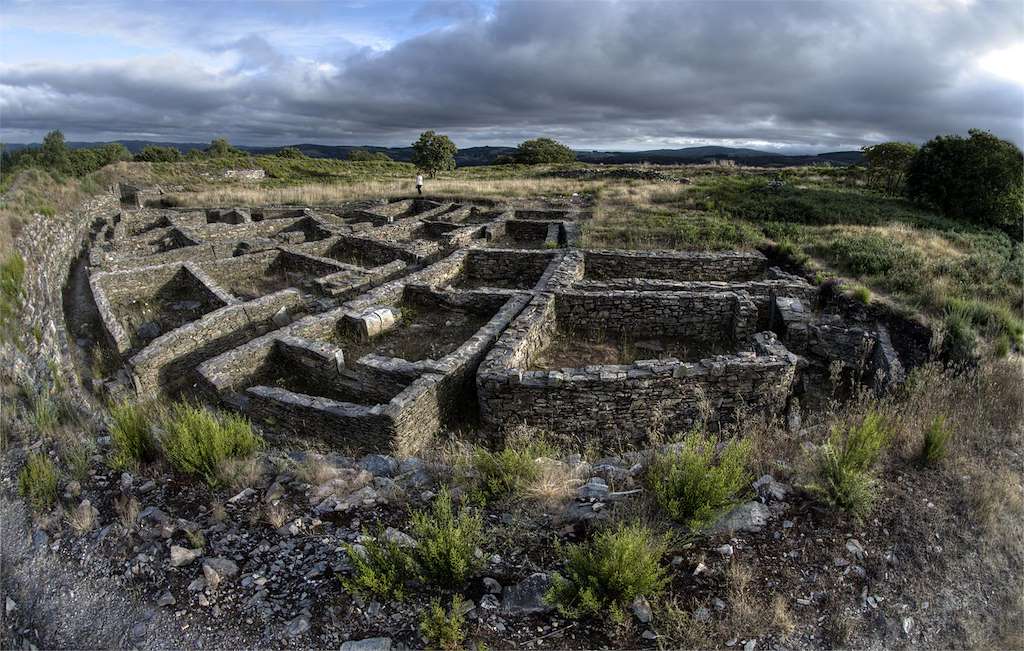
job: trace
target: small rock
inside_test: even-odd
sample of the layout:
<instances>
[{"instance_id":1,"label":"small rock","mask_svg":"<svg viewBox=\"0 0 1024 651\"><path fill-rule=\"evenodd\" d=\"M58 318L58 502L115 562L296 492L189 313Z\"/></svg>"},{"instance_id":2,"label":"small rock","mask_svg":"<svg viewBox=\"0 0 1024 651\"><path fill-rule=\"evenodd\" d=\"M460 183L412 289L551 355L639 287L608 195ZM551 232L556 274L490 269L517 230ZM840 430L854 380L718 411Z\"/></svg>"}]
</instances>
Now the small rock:
<instances>
[{"instance_id":1,"label":"small rock","mask_svg":"<svg viewBox=\"0 0 1024 651\"><path fill-rule=\"evenodd\" d=\"M784 501L790 490L789 486L780 482L776 481L772 475L766 474L761 477L753 483L753 487L764 500L779 501Z\"/></svg>"},{"instance_id":2,"label":"small rock","mask_svg":"<svg viewBox=\"0 0 1024 651\"><path fill-rule=\"evenodd\" d=\"M500 605L499 599L493 594L488 593L482 596L480 600L480 607L485 610L496 610Z\"/></svg>"},{"instance_id":3,"label":"small rock","mask_svg":"<svg viewBox=\"0 0 1024 651\"><path fill-rule=\"evenodd\" d=\"M578 496L583 499L600 498L607 496L610 491L608 486L604 479L597 477L591 477L585 484L578 489Z\"/></svg>"},{"instance_id":4,"label":"small rock","mask_svg":"<svg viewBox=\"0 0 1024 651\"><path fill-rule=\"evenodd\" d=\"M272 315L271 320L276 327L280 328L285 327L291 323L291 319L289 315L286 307L282 307Z\"/></svg>"},{"instance_id":5,"label":"small rock","mask_svg":"<svg viewBox=\"0 0 1024 651\"><path fill-rule=\"evenodd\" d=\"M648 601L642 596L638 596L632 603L631 607L634 615L638 621L644 624L650 623L653 619L653 615L651 607Z\"/></svg>"},{"instance_id":6,"label":"small rock","mask_svg":"<svg viewBox=\"0 0 1024 651\"><path fill-rule=\"evenodd\" d=\"M122 493L129 493L133 485L134 479L132 475L128 472L123 472L120 478L119 486Z\"/></svg>"},{"instance_id":7,"label":"small rock","mask_svg":"<svg viewBox=\"0 0 1024 651\"><path fill-rule=\"evenodd\" d=\"M189 564L201 555L201 549L191 549L175 545L170 548L170 563L172 567L182 567Z\"/></svg>"},{"instance_id":8,"label":"small rock","mask_svg":"<svg viewBox=\"0 0 1024 651\"><path fill-rule=\"evenodd\" d=\"M655 640L659 637L653 630L647 629L642 633L641 638L648 640Z\"/></svg>"},{"instance_id":9,"label":"small rock","mask_svg":"<svg viewBox=\"0 0 1024 651\"><path fill-rule=\"evenodd\" d=\"M755 651L757 644L757 639L752 639L746 641L744 645L744 651Z\"/></svg>"},{"instance_id":10,"label":"small rock","mask_svg":"<svg viewBox=\"0 0 1024 651\"><path fill-rule=\"evenodd\" d=\"M483 580L483 584L486 591L491 594L500 594L502 591L502 587L500 583L495 579L491 577L485 577Z\"/></svg>"},{"instance_id":11,"label":"small rock","mask_svg":"<svg viewBox=\"0 0 1024 651\"><path fill-rule=\"evenodd\" d=\"M154 480L148 480L138 488L138 493L143 495L151 491L156 488L156 484Z\"/></svg>"},{"instance_id":12,"label":"small rock","mask_svg":"<svg viewBox=\"0 0 1024 651\"><path fill-rule=\"evenodd\" d=\"M234 577L238 574L239 570L237 565L234 561L224 558L211 558L204 561L202 567L205 578L210 588L215 590L223 579Z\"/></svg>"},{"instance_id":13,"label":"small rock","mask_svg":"<svg viewBox=\"0 0 1024 651\"><path fill-rule=\"evenodd\" d=\"M701 606L694 610L692 616L694 620L700 623L706 623L710 621L712 616L710 611L708 608Z\"/></svg>"},{"instance_id":14,"label":"small rock","mask_svg":"<svg viewBox=\"0 0 1024 651\"><path fill-rule=\"evenodd\" d=\"M716 610L721 611L725 610L727 604L722 600L717 597L713 599L713 605Z\"/></svg>"},{"instance_id":15,"label":"small rock","mask_svg":"<svg viewBox=\"0 0 1024 651\"><path fill-rule=\"evenodd\" d=\"M909 636L913 629L915 623L913 618L908 616L902 619L902 630L905 635Z\"/></svg>"},{"instance_id":16,"label":"small rock","mask_svg":"<svg viewBox=\"0 0 1024 651\"><path fill-rule=\"evenodd\" d=\"M846 546L847 551L853 555L858 560L863 560L865 553L865 549L858 540L852 538L847 541Z\"/></svg>"},{"instance_id":17,"label":"small rock","mask_svg":"<svg viewBox=\"0 0 1024 651\"><path fill-rule=\"evenodd\" d=\"M5 614L9 615L14 612L18 608L17 604L10 596L6 597L5 610Z\"/></svg>"},{"instance_id":18,"label":"small rock","mask_svg":"<svg viewBox=\"0 0 1024 651\"><path fill-rule=\"evenodd\" d=\"M78 497L81 493L81 485L78 481L72 480L67 483L65 487L64 493L67 498L71 498Z\"/></svg>"},{"instance_id":19,"label":"small rock","mask_svg":"<svg viewBox=\"0 0 1024 651\"><path fill-rule=\"evenodd\" d=\"M770 515L769 509L762 503L752 501L739 505L724 515L710 527L710 533L715 534L733 532L745 532L756 533L761 531L768 522Z\"/></svg>"},{"instance_id":20,"label":"small rock","mask_svg":"<svg viewBox=\"0 0 1024 651\"><path fill-rule=\"evenodd\" d=\"M301 615L289 621L285 629L285 636L292 638L298 637L308 631L311 626L307 617Z\"/></svg>"},{"instance_id":21,"label":"small rock","mask_svg":"<svg viewBox=\"0 0 1024 651\"><path fill-rule=\"evenodd\" d=\"M391 478L397 474L399 469L399 462L392 457L386 455L374 454L370 454L360 459L358 463L360 467L376 476Z\"/></svg>"},{"instance_id":22,"label":"small rock","mask_svg":"<svg viewBox=\"0 0 1024 651\"><path fill-rule=\"evenodd\" d=\"M256 490L251 487L247 487L234 496L228 499L228 503L235 504L247 500L256 494Z\"/></svg>"},{"instance_id":23,"label":"small rock","mask_svg":"<svg viewBox=\"0 0 1024 651\"><path fill-rule=\"evenodd\" d=\"M540 614L552 611L553 607L544 601L544 596L549 589L551 584L550 577L545 573L537 572L513 586L505 586L503 594L502 613L515 616L519 615Z\"/></svg>"},{"instance_id":24,"label":"small rock","mask_svg":"<svg viewBox=\"0 0 1024 651\"><path fill-rule=\"evenodd\" d=\"M724 557L730 557L734 554L734 550L731 544L725 544L716 548L717 552Z\"/></svg>"},{"instance_id":25,"label":"small rock","mask_svg":"<svg viewBox=\"0 0 1024 651\"><path fill-rule=\"evenodd\" d=\"M343 643L340 648L340 651L390 651L392 646L392 639L384 637L378 637L376 638L371 638L355 641L350 640Z\"/></svg>"},{"instance_id":26,"label":"small rock","mask_svg":"<svg viewBox=\"0 0 1024 651\"><path fill-rule=\"evenodd\" d=\"M162 607L171 605L175 605L177 603L176 599L170 591L165 591L157 600L157 605Z\"/></svg>"},{"instance_id":27,"label":"small rock","mask_svg":"<svg viewBox=\"0 0 1024 651\"><path fill-rule=\"evenodd\" d=\"M708 573L708 567L702 562L698 562L698 563L694 570L692 574L693 576L697 576L703 573L705 574Z\"/></svg>"}]
</instances>

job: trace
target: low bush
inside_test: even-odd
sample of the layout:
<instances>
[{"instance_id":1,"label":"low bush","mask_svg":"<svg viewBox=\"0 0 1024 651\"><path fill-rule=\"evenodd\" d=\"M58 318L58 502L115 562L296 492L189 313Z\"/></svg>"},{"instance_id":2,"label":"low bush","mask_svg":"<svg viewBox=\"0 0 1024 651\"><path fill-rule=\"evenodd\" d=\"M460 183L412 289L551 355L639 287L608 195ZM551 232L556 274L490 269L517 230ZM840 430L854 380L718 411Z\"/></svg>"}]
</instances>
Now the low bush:
<instances>
[{"instance_id":1,"label":"low bush","mask_svg":"<svg viewBox=\"0 0 1024 651\"><path fill-rule=\"evenodd\" d=\"M736 497L749 483L752 478L747 469L751 448L749 440L732 440L716 458L714 440L702 432L692 432L678 450L661 454L655 457L646 475L646 482L658 506L673 519L694 529L701 528L734 503Z\"/></svg>"},{"instance_id":2,"label":"low bush","mask_svg":"<svg viewBox=\"0 0 1024 651\"><path fill-rule=\"evenodd\" d=\"M141 463L155 460L158 453L158 444L152 432L149 414L152 410L150 406L127 401L123 401L111 406L110 413L113 423L110 430L112 450L109 462L112 467L118 469L135 468Z\"/></svg>"},{"instance_id":3,"label":"low bush","mask_svg":"<svg viewBox=\"0 0 1024 651\"><path fill-rule=\"evenodd\" d=\"M33 453L28 458L18 477L19 492L36 512L44 512L56 502L57 496L58 471L53 463L45 454Z\"/></svg>"},{"instance_id":4,"label":"low bush","mask_svg":"<svg viewBox=\"0 0 1024 651\"><path fill-rule=\"evenodd\" d=\"M869 514L875 501L877 490L876 466L891 437L889 427L880 413L872 411L864 416L860 423L845 429L834 429L828 441L819 449L814 482L807 487L821 499L831 506L847 512L859 519Z\"/></svg>"},{"instance_id":5,"label":"low bush","mask_svg":"<svg viewBox=\"0 0 1024 651\"><path fill-rule=\"evenodd\" d=\"M346 552L353 567L352 577L342 579L342 586L353 593L402 600L406 595L406 584L417 577L416 564L408 550L397 543L386 538L383 528L379 528L371 538L364 532L362 548L349 544L345 546Z\"/></svg>"},{"instance_id":6,"label":"low bush","mask_svg":"<svg viewBox=\"0 0 1024 651\"><path fill-rule=\"evenodd\" d=\"M551 588L544 599L557 607L563 615L574 618L610 613L614 621L622 621L625 608L637 597L654 598L663 591L668 581L667 572L660 561L667 549L668 540L640 524L620 524L614 528L601 531L590 542L569 546L562 551L565 561L565 574L554 574Z\"/></svg>"},{"instance_id":7,"label":"low bush","mask_svg":"<svg viewBox=\"0 0 1024 651\"><path fill-rule=\"evenodd\" d=\"M31 396L31 404L30 419L35 431L41 434L49 434L54 432L60 424L60 419L58 407L54 399L46 389L41 389Z\"/></svg>"},{"instance_id":8,"label":"low bush","mask_svg":"<svg viewBox=\"0 0 1024 651\"><path fill-rule=\"evenodd\" d=\"M435 499L429 511L417 511L412 514L412 536L418 541L412 552L422 578L444 588L459 589L479 569L481 562L476 555L476 549L482 541L482 519L479 513L469 508L463 507L456 516L450 492L444 487Z\"/></svg>"},{"instance_id":9,"label":"low bush","mask_svg":"<svg viewBox=\"0 0 1024 651\"><path fill-rule=\"evenodd\" d=\"M938 465L946 456L948 444L952 436L952 431L947 424L945 417L937 414L933 419L924 433L922 445L918 461L922 467Z\"/></svg>"},{"instance_id":10,"label":"low bush","mask_svg":"<svg viewBox=\"0 0 1024 651\"><path fill-rule=\"evenodd\" d=\"M491 503L521 495L541 475L541 466L536 462L538 458L552 456L552 448L542 442L533 442L517 437L508 441L503 449L495 453L482 447L474 448L471 463L476 475L476 483L472 491L472 497L484 503Z\"/></svg>"},{"instance_id":11,"label":"low bush","mask_svg":"<svg viewBox=\"0 0 1024 651\"><path fill-rule=\"evenodd\" d=\"M164 455L177 470L188 474L201 476L209 485L217 485L220 481L220 469L222 464L230 459L248 456L264 446L262 438L254 432L251 423L243 416L226 413L215 413L199 405L190 403L175 404L163 424L166 435L162 443Z\"/></svg>"},{"instance_id":12,"label":"low bush","mask_svg":"<svg viewBox=\"0 0 1024 651\"><path fill-rule=\"evenodd\" d=\"M461 599L458 595L452 597L450 606L447 613L438 599L433 599L420 621L420 630L430 648L449 650L460 649L466 636L464 631L465 619L460 611Z\"/></svg>"}]
</instances>

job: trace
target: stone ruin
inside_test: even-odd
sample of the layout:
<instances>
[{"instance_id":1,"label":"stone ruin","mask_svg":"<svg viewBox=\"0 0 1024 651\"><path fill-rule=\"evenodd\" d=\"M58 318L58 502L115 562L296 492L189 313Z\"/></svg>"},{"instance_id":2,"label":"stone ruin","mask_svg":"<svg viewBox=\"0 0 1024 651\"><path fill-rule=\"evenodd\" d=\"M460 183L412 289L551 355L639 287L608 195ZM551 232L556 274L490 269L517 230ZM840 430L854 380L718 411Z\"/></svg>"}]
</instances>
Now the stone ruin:
<instances>
[{"instance_id":1,"label":"stone ruin","mask_svg":"<svg viewBox=\"0 0 1024 651\"><path fill-rule=\"evenodd\" d=\"M108 352L121 369L103 384L112 395L193 397L238 410L273 430L296 436L313 436L350 449L383 450L397 442L425 440L438 432L472 428L492 432L522 422L605 449L642 438L656 425L685 430L709 407L723 421L743 405L793 416L838 362L851 382L882 390L903 378L900 357L884 323L851 316L804 279L776 267L760 252L609 251L579 249L581 228L591 214L580 210L507 208L487 201L409 199L353 202L341 206L189 209L141 208L134 193L127 208L103 223L88 254L90 287Z\"/></svg>"}]
</instances>

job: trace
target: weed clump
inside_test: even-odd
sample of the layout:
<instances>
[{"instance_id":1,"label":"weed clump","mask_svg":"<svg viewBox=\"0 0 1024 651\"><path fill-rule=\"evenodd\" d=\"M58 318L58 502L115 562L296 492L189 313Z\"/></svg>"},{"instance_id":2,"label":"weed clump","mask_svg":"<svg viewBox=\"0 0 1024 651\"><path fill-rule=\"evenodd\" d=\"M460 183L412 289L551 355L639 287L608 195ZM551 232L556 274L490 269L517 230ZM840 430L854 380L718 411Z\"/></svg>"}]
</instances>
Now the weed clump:
<instances>
[{"instance_id":1,"label":"weed clump","mask_svg":"<svg viewBox=\"0 0 1024 651\"><path fill-rule=\"evenodd\" d=\"M341 579L343 587L353 593L402 600L406 595L406 584L416 578L417 570L415 562L407 550L396 542L387 538L383 529L379 527L374 536L370 537L364 534L362 547L348 544L344 547L353 567L352 577Z\"/></svg>"},{"instance_id":2,"label":"weed clump","mask_svg":"<svg viewBox=\"0 0 1024 651\"><path fill-rule=\"evenodd\" d=\"M150 421L146 413L148 408L141 404L124 401L111 406L110 413L114 423L110 430L112 449L109 464L116 469L135 468L141 463L154 460L158 452L158 444L152 433Z\"/></svg>"},{"instance_id":3,"label":"weed clump","mask_svg":"<svg viewBox=\"0 0 1024 651\"><path fill-rule=\"evenodd\" d=\"M29 456L25 465L19 474L18 479L19 492L36 512L44 512L56 502L57 494L58 471L52 461L45 454L35 453Z\"/></svg>"},{"instance_id":4,"label":"weed clump","mask_svg":"<svg viewBox=\"0 0 1024 651\"><path fill-rule=\"evenodd\" d=\"M947 455L948 444L952 436L952 430L948 427L945 417L941 415L936 415L924 433L922 445L918 460L920 466L925 467L938 465Z\"/></svg>"},{"instance_id":5,"label":"weed clump","mask_svg":"<svg viewBox=\"0 0 1024 651\"><path fill-rule=\"evenodd\" d=\"M869 515L876 497L877 483L875 467L892 435L880 412L873 411L865 415L861 422L844 430L834 429L828 441L819 449L814 481L808 488L821 499L831 506L849 513L859 519Z\"/></svg>"},{"instance_id":6,"label":"weed clump","mask_svg":"<svg viewBox=\"0 0 1024 651\"><path fill-rule=\"evenodd\" d=\"M529 486L539 479L542 469L536 459L552 455L551 447L543 443L531 442L518 438L511 441L500 451L494 452L478 446L473 452L471 464L477 476L476 484L470 495L476 500L487 504L521 495Z\"/></svg>"},{"instance_id":7,"label":"weed clump","mask_svg":"<svg viewBox=\"0 0 1024 651\"><path fill-rule=\"evenodd\" d=\"M625 607L639 596L656 597L665 587L668 581L667 572L660 562L667 549L668 540L640 524L620 524L613 529L604 530L588 543L569 546L562 551L565 559L565 574L554 574L552 586L544 599L557 607L564 616L575 618L600 615L609 611L614 621L622 621Z\"/></svg>"},{"instance_id":8,"label":"weed clump","mask_svg":"<svg viewBox=\"0 0 1024 651\"><path fill-rule=\"evenodd\" d=\"M202 476L209 485L217 485L220 481L220 469L223 463L230 459L248 456L263 446L263 439L253 431L251 423L241 415L212 412L198 405L189 403L177 403L163 423L166 434L163 444L164 455L176 469L187 474Z\"/></svg>"},{"instance_id":9,"label":"weed clump","mask_svg":"<svg viewBox=\"0 0 1024 651\"><path fill-rule=\"evenodd\" d=\"M655 457L646 475L647 484L660 508L669 514L671 518L696 530L706 525L735 502L735 498L749 483L752 478L747 469L751 451L749 440L732 440L722 451L715 463L715 444L713 439L701 432L692 432L678 450L661 454Z\"/></svg>"},{"instance_id":10,"label":"weed clump","mask_svg":"<svg viewBox=\"0 0 1024 651\"><path fill-rule=\"evenodd\" d=\"M412 534L418 543L412 551L423 579L446 588L455 589L461 587L479 569L481 562L476 556L476 549L482 541L483 522L479 513L463 507L456 516L450 492L444 487L435 499L429 511L416 511L412 517Z\"/></svg>"},{"instance_id":11,"label":"weed clump","mask_svg":"<svg viewBox=\"0 0 1024 651\"><path fill-rule=\"evenodd\" d=\"M459 596L455 594L452 598L447 614L438 599L433 599L420 621L420 631L428 643L430 648L449 650L460 649L466 636L464 631L465 621L464 615L460 612L461 600Z\"/></svg>"}]
</instances>

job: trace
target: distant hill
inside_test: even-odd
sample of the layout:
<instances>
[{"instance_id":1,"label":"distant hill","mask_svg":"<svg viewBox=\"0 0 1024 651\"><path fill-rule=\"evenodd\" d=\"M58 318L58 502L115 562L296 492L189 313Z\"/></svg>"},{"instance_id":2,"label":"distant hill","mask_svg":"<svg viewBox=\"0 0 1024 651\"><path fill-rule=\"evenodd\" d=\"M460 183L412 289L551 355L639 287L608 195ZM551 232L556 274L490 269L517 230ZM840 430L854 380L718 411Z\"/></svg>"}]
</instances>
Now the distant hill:
<instances>
[{"instance_id":1,"label":"distant hill","mask_svg":"<svg viewBox=\"0 0 1024 651\"><path fill-rule=\"evenodd\" d=\"M581 150L576 152L578 161L586 163L623 164L649 163L658 164L687 164L711 162L715 160L734 160L745 165L786 166L807 165L826 162L841 165L855 164L862 161L862 153L858 151L843 151L803 155L785 155L752 149L715 146L700 146L678 149L661 149L632 152ZM352 150L359 149L371 152L383 152L396 161L410 162L413 151L411 147L383 147L368 145L325 145L305 143L288 146L297 148L307 156L318 158L345 159ZM456 157L457 165L466 167L491 164L498 156L514 154L516 148L499 146L481 146L460 149ZM184 143L129 140L119 140L133 155L147 146L172 146L185 153L192 150L206 148L209 143ZM263 147L235 145L239 149L257 155L272 154L285 147ZM101 142L68 142L70 148L96 147L109 143ZM38 147L39 143L27 144L4 143L4 147L12 151L30 147Z\"/></svg>"}]
</instances>

